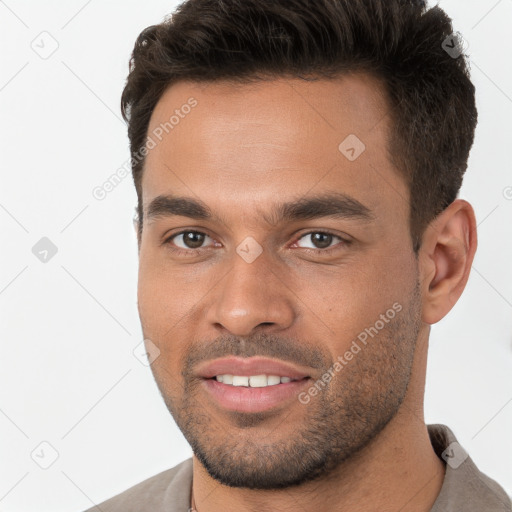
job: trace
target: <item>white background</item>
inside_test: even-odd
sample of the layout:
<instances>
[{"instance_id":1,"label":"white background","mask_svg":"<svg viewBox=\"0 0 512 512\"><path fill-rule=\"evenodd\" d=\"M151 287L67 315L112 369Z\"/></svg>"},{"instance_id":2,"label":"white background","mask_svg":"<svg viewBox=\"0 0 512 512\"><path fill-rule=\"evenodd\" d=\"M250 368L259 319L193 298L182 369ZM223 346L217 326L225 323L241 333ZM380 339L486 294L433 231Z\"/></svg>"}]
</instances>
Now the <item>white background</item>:
<instances>
[{"instance_id":1,"label":"white background","mask_svg":"<svg viewBox=\"0 0 512 512\"><path fill-rule=\"evenodd\" d=\"M0 131L1 151L0 224L2 235L0 269L1 346L0 371L0 511L81 511L189 457L192 452L167 411L149 370L132 353L142 339L136 304L137 250L132 221L136 198L130 175L101 202L92 196L93 188L105 182L129 157L126 129L118 108L132 46L141 29L159 22L178 5L175 1L36 1L10 0L0 3ZM481 470L499 482L512 495L512 240L512 176L510 159L512 107L511 36L512 0L444 0L440 2L469 44L473 80L477 89L479 122L461 197L473 203L479 224L479 247L466 291L448 316L433 327L427 379L426 422L448 424ZM43 237L48 237L59 250L46 264L36 259L31 248ZM40 44L44 36L46 51L57 40L57 51L44 60L30 46ZM53 449L59 456L47 470L35 463L50 463Z\"/></svg>"}]
</instances>

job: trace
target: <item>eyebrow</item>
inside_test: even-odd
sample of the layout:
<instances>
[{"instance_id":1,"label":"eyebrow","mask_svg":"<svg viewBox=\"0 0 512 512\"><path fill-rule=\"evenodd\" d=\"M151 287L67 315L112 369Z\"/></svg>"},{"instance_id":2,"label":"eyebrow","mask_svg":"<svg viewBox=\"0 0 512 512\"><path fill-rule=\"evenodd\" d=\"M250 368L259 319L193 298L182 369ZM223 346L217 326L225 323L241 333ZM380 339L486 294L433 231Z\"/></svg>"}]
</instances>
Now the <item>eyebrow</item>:
<instances>
[{"instance_id":1,"label":"eyebrow","mask_svg":"<svg viewBox=\"0 0 512 512\"><path fill-rule=\"evenodd\" d=\"M275 224L297 220L310 220L327 217L339 219L350 219L367 223L375 220L376 216L372 210L354 198L344 193L326 193L319 195L304 197L288 202L279 203L274 206L269 214L261 213L263 220L270 224ZM182 216L197 220L217 220L226 225L224 220L214 214L208 206L201 201L188 197L182 197L171 195L160 195L152 200L146 210L146 220L151 221L163 217Z\"/></svg>"}]
</instances>

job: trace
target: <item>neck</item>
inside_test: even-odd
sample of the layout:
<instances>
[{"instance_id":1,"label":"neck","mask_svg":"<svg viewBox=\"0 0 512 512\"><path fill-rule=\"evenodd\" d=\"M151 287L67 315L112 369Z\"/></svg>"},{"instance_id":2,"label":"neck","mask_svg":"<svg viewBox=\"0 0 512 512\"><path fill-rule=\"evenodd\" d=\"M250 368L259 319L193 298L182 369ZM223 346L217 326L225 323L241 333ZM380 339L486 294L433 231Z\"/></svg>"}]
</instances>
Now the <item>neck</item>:
<instances>
[{"instance_id":1,"label":"neck","mask_svg":"<svg viewBox=\"0 0 512 512\"><path fill-rule=\"evenodd\" d=\"M211 478L197 459L193 456L193 509L199 512L224 512L228 503L230 509L240 512L287 510L330 510L340 512L367 510L411 512L429 512L439 494L444 478L444 464L437 456L433 450L423 416L424 381L428 336L428 331L419 336L412 375L423 375L422 379L411 379L406 396L397 414L380 433L369 444L327 476L302 485L281 490L256 490L228 487ZM360 502L364 502L363 510Z\"/></svg>"}]
</instances>

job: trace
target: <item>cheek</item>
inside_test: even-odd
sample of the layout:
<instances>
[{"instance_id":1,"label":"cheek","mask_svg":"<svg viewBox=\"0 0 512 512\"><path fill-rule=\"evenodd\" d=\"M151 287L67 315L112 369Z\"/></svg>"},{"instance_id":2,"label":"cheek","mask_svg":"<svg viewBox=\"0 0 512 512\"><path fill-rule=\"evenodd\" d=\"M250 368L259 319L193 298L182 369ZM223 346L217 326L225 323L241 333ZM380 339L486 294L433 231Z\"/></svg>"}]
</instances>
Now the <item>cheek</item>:
<instances>
[{"instance_id":1,"label":"cheek","mask_svg":"<svg viewBox=\"0 0 512 512\"><path fill-rule=\"evenodd\" d=\"M342 353L354 338L367 328L371 326L396 303L403 304L403 299L413 285L413 274L410 260L401 255L381 254L370 257L361 258L360 262L355 259L345 266L317 268L314 272L304 274L297 282L301 283L296 295L301 299L306 322L313 322L317 335L333 340L332 352L337 354Z\"/></svg>"},{"instance_id":2,"label":"cheek","mask_svg":"<svg viewBox=\"0 0 512 512\"><path fill-rule=\"evenodd\" d=\"M139 264L138 283L137 293L139 312L142 320L145 325L154 325L155 319L162 318L162 314L167 302L167 298L165 294L166 287L163 280L159 278L160 274L158 267L154 265L150 258L141 253Z\"/></svg>"},{"instance_id":3,"label":"cheek","mask_svg":"<svg viewBox=\"0 0 512 512\"><path fill-rule=\"evenodd\" d=\"M149 251L141 251L139 262L138 285L137 293L139 314L144 333L148 338L157 340L161 344L163 349L169 344L179 349L180 344L179 340L186 340L190 335L190 330L199 325L200 315L200 309L208 290L207 286L213 287L215 280L211 284L204 273L194 269L192 264L184 269L172 265L160 255Z\"/></svg>"},{"instance_id":4,"label":"cheek","mask_svg":"<svg viewBox=\"0 0 512 512\"><path fill-rule=\"evenodd\" d=\"M351 267L334 272L329 279L317 279L316 284L310 283L306 287L310 301L309 305L315 314L311 317L312 321L316 315L319 319L320 331L325 331L326 336L330 335L328 339L336 340L336 353L343 351L346 344L368 323L368 319L373 317L373 311L379 309L380 297L376 296L372 276L365 270Z\"/></svg>"},{"instance_id":5,"label":"cheek","mask_svg":"<svg viewBox=\"0 0 512 512\"><path fill-rule=\"evenodd\" d=\"M173 336L173 327L179 323L179 319L186 314L184 303L179 285L170 273L168 266L163 265L162 261L149 251L141 250L139 261L138 284L137 288L138 310L145 337L156 340L161 344L168 338Z\"/></svg>"},{"instance_id":6,"label":"cheek","mask_svg":"<svg viewBox=\"0 0 512 512\"><path fill-rule=\"evenodd\" d=\"M179 384L178 370L184 347L182 340L186 340L187 336L183 329L187 325L186 318L187 312L183 304L181 294L176 292L176 288L173 284L156 265L152 265L148 260L141 259L139 268L138 289L138 310L144 338L152 341L160 350L159 357L151 364L152 371L160 387L165 390L165 395L172 395L174 390Z\"/></svg>"}]
</instances>

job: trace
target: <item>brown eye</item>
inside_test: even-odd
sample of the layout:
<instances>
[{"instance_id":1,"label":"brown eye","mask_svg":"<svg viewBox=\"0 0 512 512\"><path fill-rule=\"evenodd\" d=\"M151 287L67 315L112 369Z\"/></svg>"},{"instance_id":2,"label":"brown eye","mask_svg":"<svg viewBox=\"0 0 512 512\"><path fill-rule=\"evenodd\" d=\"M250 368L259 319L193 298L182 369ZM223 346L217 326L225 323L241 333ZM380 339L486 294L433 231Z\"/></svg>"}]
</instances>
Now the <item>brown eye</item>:
<instances>
[{"instance_id":1,"label":"brown eye","mask_svg":"<svg viewBox=\"0 0 512 512\"><path fill-rule=\"evenodd\" d=\"M195 231L184 231L174 235L168 239L169 243L172 240L175 245L180 248L185 249L196 249L201 248L206 238L210 238L209 236L203 233Z\"/></svg>"},{"instance_id":2,"label":"brown eye","mask_svg":"<svg viewBox=\"0 0 512 512\"><path fill-rule=\"evenodd\" d=\"M341 237L325 232L310 232L302 236L298 239L297 243L303 239L310 239L313 245L309 246L299 245L301 247L312 249L325 249L329 248L335 239L342 241Z\"/></svg>"}]
</instances>

